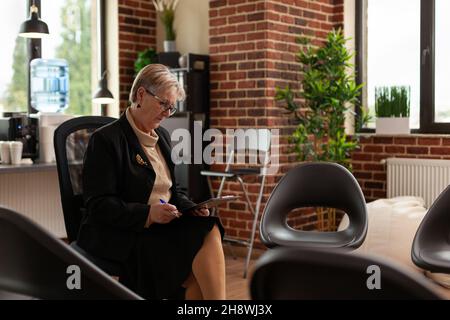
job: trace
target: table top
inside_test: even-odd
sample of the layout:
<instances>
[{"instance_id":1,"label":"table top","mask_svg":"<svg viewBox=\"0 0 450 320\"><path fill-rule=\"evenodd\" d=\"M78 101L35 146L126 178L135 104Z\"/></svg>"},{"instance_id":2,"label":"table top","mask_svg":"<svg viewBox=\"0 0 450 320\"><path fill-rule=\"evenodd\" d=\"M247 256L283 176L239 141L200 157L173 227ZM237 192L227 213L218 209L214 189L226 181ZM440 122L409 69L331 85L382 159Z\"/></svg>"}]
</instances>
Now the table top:
<instances>
[{"instance_id":1,"label":"table top","mask_svg":"<svg viewBox=\"0 0 450 320\"><path fill-rule=\"evenodd\" d=\"M33 163L31 159L23 159L21 164L1 164L0 162L0 174L7 173L33 172L34 171L45 171L56 170L56 162L46 163L41 163L37 162Z\"/></svg>"}]
</instances>

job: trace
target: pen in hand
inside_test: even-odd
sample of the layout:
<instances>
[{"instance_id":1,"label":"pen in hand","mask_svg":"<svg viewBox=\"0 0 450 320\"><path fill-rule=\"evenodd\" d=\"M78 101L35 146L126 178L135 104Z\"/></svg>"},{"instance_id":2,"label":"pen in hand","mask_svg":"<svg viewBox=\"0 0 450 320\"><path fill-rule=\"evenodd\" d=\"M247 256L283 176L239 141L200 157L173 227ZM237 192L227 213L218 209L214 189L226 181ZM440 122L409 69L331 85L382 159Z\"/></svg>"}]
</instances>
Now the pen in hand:
<instances>
[{"instance_id":1,"label":"pen in hand","mask_svg":"<svg viewBox=\"0 0 450 320\"><path fill-rule=\"evenodd\" d=\"M176 211L171 211L169 212L175 216L175 217L179 218L179 216ZM162 204L166 204L167 202L162 199L160 199L160 203Z\"/></svg>"}]
</instances>

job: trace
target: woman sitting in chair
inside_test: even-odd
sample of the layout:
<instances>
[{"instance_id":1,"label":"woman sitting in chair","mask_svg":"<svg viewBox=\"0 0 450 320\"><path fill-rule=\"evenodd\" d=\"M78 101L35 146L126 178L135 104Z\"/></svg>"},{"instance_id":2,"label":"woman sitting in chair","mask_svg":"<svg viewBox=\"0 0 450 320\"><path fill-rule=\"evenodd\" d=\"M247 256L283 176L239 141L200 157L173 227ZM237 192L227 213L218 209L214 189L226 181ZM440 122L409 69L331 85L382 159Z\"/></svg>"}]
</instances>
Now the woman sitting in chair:
<instances>
[{"instance_id":1,"label":"woman sitting in chair","mask_svg":"<svg viewBox=\"0 0 450 320\"><path fill-rule=\"evenodd\" d=\"M102 258L120 262L123 266L123 271L119 276L122 283L145 298L152 299L225 299L225 264L222 246L223 228L218 218L209 216L209 209L201 209L184 214L179 212L195 205L177 187L174 174L174 164L171 159L171 140L168 132L160 126L161 121L174 114L176 101L185 99L185 93L175 77L164 65L152 64L141 70L134 81L130 95L131 105L119 119L99 129L91 136L84 160L83 177L84 198L87 214L80 229L78 244L87 251Z\"/></svg>"}]
</instances>

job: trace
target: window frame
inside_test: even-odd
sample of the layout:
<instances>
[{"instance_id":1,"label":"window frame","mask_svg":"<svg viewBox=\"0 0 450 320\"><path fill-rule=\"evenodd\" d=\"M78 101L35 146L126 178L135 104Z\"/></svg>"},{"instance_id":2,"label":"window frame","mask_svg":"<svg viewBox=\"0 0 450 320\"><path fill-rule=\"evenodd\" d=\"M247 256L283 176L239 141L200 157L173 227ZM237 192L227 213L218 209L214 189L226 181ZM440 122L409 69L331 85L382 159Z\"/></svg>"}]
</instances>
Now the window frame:
<instances>
[{"instance_id":1,"label":"window frame","mask_svg":"<svg viewBox=\"0 0 450 320\"><path fill-rule=\"evenodd\" d=\"M33 108L31 104L31 81L30 62L34 59L38 58L42 58L42 40L39 38L28 38L27 41L27 55L28 59L27 78L27 108L28 114L35 114L39 112L39 111ZM106 53L105 55L98 57L100 61L92 61L95 63L95 67L91 70L91 74L94 74L94 70L102 65L102 66L106 63ZM102 39L106 39L105 36L106 27L104 23L97 26L96 24L95 29L99 28L98 32L103 35ZM35 4L39 11L39 17L43 17L42 16L41 0L34 0L34 4ZM105 22L106 21L105 2L103 2L101 8L102 9L99 13ZM91 111L88 115L100 115L100 109L97 113L95 108L93 104ZM29 16L29 12L30 8L33 3L33 0L27 0L27 17ZM91 50L95 50L95 56L97 56L97 48L91 48ZM100 34L94 36L97 37L97 43L99 40ZM97 6L102 1L96 1ZM99 10L99 8L95 8L95 10ZM106 51L106 47L102 49ZM101 109L107 109L102 107Z\"/></svg>"},{"instance_id":2,"label":"window frame","mask_svg":"<svg viewBox=\"0 0 450 320\"><path fill-rule=\"evenodd\" d=\"M435 0L421 0L420 9L420 49L421 55L420 59L421 63L420 70L420 129L411 129L411 133L450 133L450 122L435 122L435 25ZM366 12L365 8L368 0L355 0L355 35L356 57L355 56L356 82L359 84L363 83L364 75L364 71L368 69L363 67L366 60L367 54L365 47L366 37L364 30L366 26ZM357 133L374 133L376 130L369 128L360 128ZM360 108L357 108L356 116L360 119L361 115ZM363 102L359 101L360 107Z\"/></svg>"},{"instance_id":3,"label":"window frame","mask_svg":"<svg viewBox=\"0 0 450 320\"><path fill-rule=\"evenodd\" d=\"M42 57L42 40L39 38L31 38L27 40L27 47L28 65L27 72L28 70L27 81L27 106L28 114L34 114L39 112L35 109L31 106L31 81L30 62L34 59ZM34 0L34 5L38 8L39 16L42 14L41 9L41 0ZM30 13L30 8L33 3L33 0L27 0L27 18Z\"/></svg>"}]
</instances>

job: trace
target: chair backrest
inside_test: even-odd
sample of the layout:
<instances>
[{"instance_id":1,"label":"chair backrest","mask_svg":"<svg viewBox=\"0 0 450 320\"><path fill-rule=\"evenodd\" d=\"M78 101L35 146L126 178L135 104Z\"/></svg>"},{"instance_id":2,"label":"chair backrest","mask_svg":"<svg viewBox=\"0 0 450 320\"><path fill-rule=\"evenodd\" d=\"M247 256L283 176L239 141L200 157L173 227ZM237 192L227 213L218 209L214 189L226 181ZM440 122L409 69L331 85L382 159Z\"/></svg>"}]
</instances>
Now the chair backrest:
<instances>
[{"instance_id":1,"label":"chair backrest","mask_svg":"<svg viewBox=\"0 0 450 320\"><path fill-rule=\"evenodd\" d=\"M268 247L283 246L324 247L359 247L365 239L368 221L366 203L359 184L350 172L344 167L335 163L319 162L315 163L304 163L293 168L281 179L271 194L265 207L260 226L260 236L263 243ZM294 209L303 207L329 207L343 210L349 216L349 227L343 231L331 232L319 232L295 230L286 223L288 214Z\"/></svg>"},{"instance_id":2,"label":"chair backrest","mask_svg":"<svg viewBox=\"0 0 450 320\"><path fill-rule=\"evenodd\" d=\"M10 209L0 207L0 290L40 299L142 299L110 277L89 261L67 245L26 217Z\"/></svg>"},{"instance_id":3,"label":"chair backrest","mask_svg":"<svg viewBox=\"0 0 450 320\"><path fill-rule=\"evenodd\" d=\"M422 275L412 273L395 264L382 259L348 252L342 249L334 250L291 248L275 248L266 252L256 263L250 282L251 299L261 300L270 299L274 300L281 299L291 300L312 299L362 299L366 300L377 299L443 299Z\"/></svg>"},{"instance_id":4,"label":"chair backrest","mask_svg":"<svg viewBox=\"0 0 450 320\"><path fill-rule=\"evenodd\" d=\"M420 225L413 240L411 255L412 261L419 267L434 272L450 273L450 253L449 255L450 246L450 186L448 186L433 203L427 212Z\"/></svg>"},{"instance_id":5,"label":"chair backrest","mask_svg":"<svg viewBox=\"0 0 450 320\"><path fill-rule=\"evenodd\" d=\"M97 129L115 120L115 118L98 116L83 116L68 120L63 123L55 130L54 139L54 144L57 167L63 212L65 225L69 241L76 240L82 217L81 209L83 205L82 192L82 170L84 154L91 134Z\"/></svg>"},{"instance_id":6,"label":"chair backrest","mask_svg":"<svg viewBox=\"0 0 450 320\"><path fill-rule=\"evenodd\" d=\"M228 171L236 158L238 163L244 162L246 156L249 158L249 164L257 165L262 165L263 168L269 164L270 151L272 135L270 129L255 129L243 130L235 131L232 142L226 146L226 151L227 157L225 171Z\"/></svg>"}]
</instances>

